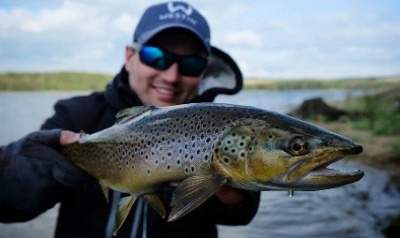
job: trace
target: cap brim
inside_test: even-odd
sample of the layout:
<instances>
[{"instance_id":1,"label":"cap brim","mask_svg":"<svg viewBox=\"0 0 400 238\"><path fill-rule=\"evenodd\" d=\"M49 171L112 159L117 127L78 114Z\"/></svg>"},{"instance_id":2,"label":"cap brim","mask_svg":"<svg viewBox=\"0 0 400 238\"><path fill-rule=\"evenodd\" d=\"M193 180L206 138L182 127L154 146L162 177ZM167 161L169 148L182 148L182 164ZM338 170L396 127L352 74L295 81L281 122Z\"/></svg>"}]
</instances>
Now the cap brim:
<instances>
[{"instance_id":1,"label":"cap brim","mask_svg":"<svg viewBox=\"0 0 400 238\"><path fill-rule=\"evenodd\" d=\"M200 34L192 28L187 26L188 25L177 23L169 23L155 28L141 35L143 36L139 38L137 43L138 43L142 45L146 43L156 35L161 32L167 29L178 28L182 28L189 31L195 35L199 40L207 51L209 54L211 50L211 46L206 43L202 38Z\"/></svg>"}]
</instances>

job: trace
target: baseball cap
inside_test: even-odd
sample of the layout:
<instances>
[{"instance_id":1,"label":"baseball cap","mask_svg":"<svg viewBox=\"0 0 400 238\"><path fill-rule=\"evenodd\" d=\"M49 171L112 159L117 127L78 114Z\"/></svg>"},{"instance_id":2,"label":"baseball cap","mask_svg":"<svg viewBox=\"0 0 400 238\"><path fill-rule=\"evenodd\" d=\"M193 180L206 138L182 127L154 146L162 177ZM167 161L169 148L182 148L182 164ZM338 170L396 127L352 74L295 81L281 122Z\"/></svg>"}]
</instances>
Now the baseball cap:
<instances>
[{"instance_id":1,"label":"baseball cap","mask_svg":"<svg viewBox=\"0 0 400 238\"><path fill-rule=\"evenodd\" d=\"M182 28L188 30L196 35L207 51L210 52L211 47L210 42L210 31L209 26L205 18L194 7L183 1L172 1L153 5L146 9L138 23L133 38L133 42L142 45L148 41L159 32L169 28Z\"/></svg>"}]
</instances>

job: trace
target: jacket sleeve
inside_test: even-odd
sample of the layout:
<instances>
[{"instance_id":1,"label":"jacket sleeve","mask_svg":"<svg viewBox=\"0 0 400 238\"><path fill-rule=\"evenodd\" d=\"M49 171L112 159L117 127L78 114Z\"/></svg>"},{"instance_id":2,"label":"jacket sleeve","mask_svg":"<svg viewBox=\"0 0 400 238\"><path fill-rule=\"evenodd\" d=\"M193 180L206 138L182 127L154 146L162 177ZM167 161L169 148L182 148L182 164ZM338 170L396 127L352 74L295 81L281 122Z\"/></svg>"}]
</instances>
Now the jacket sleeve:
<instances>
[{"instance_id":1,"label":"jacket sleeve","mask_svg":"<svg viewBox=\"0 0 400 238\"><path fill-rule=\"evenodd\" d=\"M94 93L87 96L80 96L69 99L61 100L56 103L54 107L55 113L42 124L41 129L52 129L56 128L60 129L69 130L76 132L84 131L86 133L91 133L95 130L104 107L104 99L101 93Z\"/></svg>"},{"instance_id":2,"label":"jacket sleeve","mask_svg":"<svg viewBox=\"0 0 400 238\"><path fill-rule=\"evenodd\" d=\"M62 154L59 153L57 147L59 146L60 130L43 130L31 133L27 136L5 146L0 148L0 222L12 222L25 221L33 218L55 205L64 196L66 187L73 187L83 185L91 179L88 175L65 160Z\"/></svg>"},{"instance_id":3,"label":"jacket sleeve","mask_svg":"<svg viewBox=\"0 0 400 238\"><path fill-rule=\"evenodd\" d=\"M242 202L236 205L227 205L223 203L215 196L212 197L209 202L204 205L206 205L205 210L207 218L217 224L226 225L245 225L249 223L253 219L257 212L259 204L260 198L260 192L255 192L243 190L240 190L243 196Z\"/></svg>"}]
</instances>

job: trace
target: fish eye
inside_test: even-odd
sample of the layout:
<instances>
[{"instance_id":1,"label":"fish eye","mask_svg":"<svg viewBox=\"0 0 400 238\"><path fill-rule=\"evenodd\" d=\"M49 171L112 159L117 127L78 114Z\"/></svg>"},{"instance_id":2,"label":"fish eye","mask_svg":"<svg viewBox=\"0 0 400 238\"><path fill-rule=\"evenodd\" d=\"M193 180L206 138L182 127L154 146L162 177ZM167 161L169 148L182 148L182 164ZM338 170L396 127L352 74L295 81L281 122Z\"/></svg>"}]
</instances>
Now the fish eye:
<instances>
[{"instance_id":1,"label":"fish eye","mask_svg":"<svg viewBox=\"0 0 400 238\"><path fill-rule=\"evenodd\" d=\"M304 141L304 139L300 137L295 137L291 139L288 145L287 152L295 156L307 154L309 152L308 149L308 143Z\"/></svg>"}]
</instances>

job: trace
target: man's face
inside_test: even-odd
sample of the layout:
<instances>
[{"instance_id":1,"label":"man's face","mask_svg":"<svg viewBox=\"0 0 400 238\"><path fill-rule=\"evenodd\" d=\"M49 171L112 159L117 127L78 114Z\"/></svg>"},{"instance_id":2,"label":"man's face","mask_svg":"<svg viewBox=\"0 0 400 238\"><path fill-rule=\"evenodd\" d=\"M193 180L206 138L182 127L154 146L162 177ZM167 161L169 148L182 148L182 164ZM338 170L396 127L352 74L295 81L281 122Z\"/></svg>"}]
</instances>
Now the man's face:
<instances>
[{"instance_id":1,"label":"man's face","mask_svg":"<svg viewBox=\"0 0 400 238\"><path fill-rule=\"evenodd\" d=\"M178 70L178 65L175 61L170 67L165 70L158 70L142 63L137 52L133 52L131 49L127 48L125 66L129 74L129 83L131 88L138 96L145 105L166 106L180 104L189 102L197 95L197 91L200 80L200 77L189 76L180 74ZM192 34L184 31L167 31L156 35L151 41L151 45L163 48L174 54L181 55L200 54L204 51Z\"/></svg>"}]
</instances>

